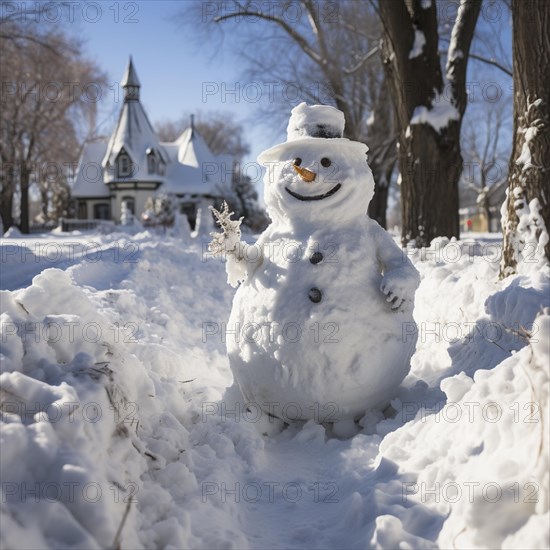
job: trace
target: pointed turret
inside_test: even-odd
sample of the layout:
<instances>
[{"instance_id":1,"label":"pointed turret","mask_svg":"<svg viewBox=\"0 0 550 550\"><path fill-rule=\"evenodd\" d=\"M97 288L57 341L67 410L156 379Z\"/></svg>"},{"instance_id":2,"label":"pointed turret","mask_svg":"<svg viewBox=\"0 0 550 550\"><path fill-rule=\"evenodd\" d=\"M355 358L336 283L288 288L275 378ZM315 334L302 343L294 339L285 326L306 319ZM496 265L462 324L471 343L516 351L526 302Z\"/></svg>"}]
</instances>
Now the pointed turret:
<instances>
[{"instance_id":1,"label":"pointed turret","mask_svg":"<svg viewBox=\"0 0 550 550\"><path fill-rule=\"evenodd\" d=\"M106 183L116 180L133 179L138 179L142 181L159 181L164 172L164 166L167 160L166 155L159 143L153 128L139 100L140 84L131 56L121 83L124 90L124 101L116 127L109 142L103 162L105 168L104 179Z\"/></svg>"},{"instance_id":2,"label":"pointed turret","mask_svg":"<svg viewBox=\"0 0 550 550\"><path fill-rule=\"evenodd\" d=\"M133 64L132 57L130 56L128 64L121 82L121 86L123 87L124 91L124 101L139 101L139 90L141 85L136 72Z\"/></svg>"}]
</instances>

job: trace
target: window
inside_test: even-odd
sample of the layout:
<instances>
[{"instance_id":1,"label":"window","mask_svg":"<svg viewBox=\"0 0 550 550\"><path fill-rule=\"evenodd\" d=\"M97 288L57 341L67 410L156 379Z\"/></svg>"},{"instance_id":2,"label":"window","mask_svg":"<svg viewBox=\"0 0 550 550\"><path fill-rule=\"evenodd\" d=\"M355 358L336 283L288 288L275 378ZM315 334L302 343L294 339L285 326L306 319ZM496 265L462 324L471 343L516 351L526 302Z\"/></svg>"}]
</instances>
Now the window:
<instances>
[{"instance_id":1,"label":"window","mask_svg":"<svg viewBox=\"0 0 550 550\"><path fill-rule=\"evenodd\" d=\"M152 174L156 172L156 160L155 151L152 149L148 149L147 152L148 174Z\"/></svg>"},{"instance_id":2,"label":"window","mask_svg":"<svg viewBox=\"0 0 550 550\"><path fill-rule=\"evenodd\" d=\"M120 162L120 167L121 175L124 176L129 175L129 158L125 155L121 157Z\"/></svg>"},{"instance_id":3,"label":"window","mask_svg":"<svg viewBox=\"0 0 550 550\"><path fill-rule=\"evenodd\" d=\"M122 150L119 155L117 161L117 165L118 177L128 177L132 175L132 167L130 158L126 152Z\"/></svg>"},{"instance_id":4,"label":"window","mask_svg":"<svg viewBox=\"0 0 550 550\"><path fill-rule=\"evenodd\" d=\"M78 213L77 215L78 219L87 219L87 205L85 201L79 201L78 204Z\"/></svg>"},{"instance_id":5,"label":"window","mask_svg":"<svg viewBox=\"0 0 550 550\"><path fill-rule=\"evenodd\" d=\"M105 220L110 219L110 205L107 203L100 203L94 205L94 219L101 219Z\"/></svg>"},{"instance_id":6,"label":"window","mask_svg":"<svg viewBox=\"0 0 550 550\"><path fill-rule=\"evenodd\" d=\"M132 197L126 196L122 198L122 203L126 203L127 207L134 216L135 214L135 199Z\"/></svg>"}]
</instances>

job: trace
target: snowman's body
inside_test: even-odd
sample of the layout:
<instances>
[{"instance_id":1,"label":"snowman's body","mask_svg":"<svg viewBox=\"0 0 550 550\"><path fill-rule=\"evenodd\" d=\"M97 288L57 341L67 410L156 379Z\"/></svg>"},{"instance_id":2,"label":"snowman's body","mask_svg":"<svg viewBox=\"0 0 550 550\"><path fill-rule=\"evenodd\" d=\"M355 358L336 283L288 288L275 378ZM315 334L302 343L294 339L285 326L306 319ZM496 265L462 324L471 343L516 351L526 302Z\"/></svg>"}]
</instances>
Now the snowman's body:
<instances>
[{"instance_id":1,"label":"snowman's body","mask_svg":"<svg viewBox=\"0 0 550 550\"><path fill-rule=\"evenodd\" d=\"M270 149L261 159L267 166L265 200L272 222L254 246L241 245L238 254L229 259L240 272L239 279L242 283L236 293L227 327L227 346L231 368L246 400L270 414L287 420L305 419L327 422L360 417L369 409L386 405L410 368L410 358L416 343L415 331L408 330L413 326L412 301L418 282L418 275L402 251L378 224L365 215L375 185L366 161L366 146L344 139L305 138ZM404 307L393 309L381 287L398 301Z\"/></svg>"}]
</instances>

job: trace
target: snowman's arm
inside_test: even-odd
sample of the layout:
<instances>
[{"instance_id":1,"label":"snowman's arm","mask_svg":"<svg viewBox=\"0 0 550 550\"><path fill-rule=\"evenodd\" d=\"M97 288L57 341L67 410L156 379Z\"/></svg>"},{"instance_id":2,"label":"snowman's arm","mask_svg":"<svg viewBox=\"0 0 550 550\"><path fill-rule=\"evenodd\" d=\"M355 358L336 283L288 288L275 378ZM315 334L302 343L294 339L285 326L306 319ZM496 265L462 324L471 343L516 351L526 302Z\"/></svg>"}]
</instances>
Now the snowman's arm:
<instances>
[{"instance_id":1,"label":"snowman's arm","mask_svg":"<svg viewBox=\"0 0 550 550\"><path fill-rule=\"evenodd\" d=\"M261 248L258 244L249 244L241 240L236 243L235 249L226 251L226 271L229 284L234 287L249 278L250 276L263 261L263 256Z\"/></svg>"},{"instance_id":2,"label":"snowman's arm","mask_svg":"<svg viewBox=\"0 0 550 550\"><path fill-rule=\"evenodd\" d=\"M383 275L380 287L381 291L387 296L387 300L391 305L392 309L401 310L410 308L414 301L414 294L420 283L420 278L419 274L406 254L406 252L399 248L391 236L373 220L371 228L371 233L375 242L377 258Z\"/></svg>"},{"instance_id":3,"label":"snowman's arm","mask_svg":"<svg viewBox=\"0 0 550 550\"><path fill-rule=\"evenodd\" d=\"M224 202L221 213L212 207L210 208L214 214L222 230L222 233L211 233L213 239L209 246L210 253L219 254L223 254L226 258L226 268L228 283L234 287L248 278L252 271L259 266L263 260L261 248L257 245L250 245L241 240L241 235L240 226L243 219L235 220L231 220L232 212L229 212L228 205Z\"/></svg>"}]
</instances>

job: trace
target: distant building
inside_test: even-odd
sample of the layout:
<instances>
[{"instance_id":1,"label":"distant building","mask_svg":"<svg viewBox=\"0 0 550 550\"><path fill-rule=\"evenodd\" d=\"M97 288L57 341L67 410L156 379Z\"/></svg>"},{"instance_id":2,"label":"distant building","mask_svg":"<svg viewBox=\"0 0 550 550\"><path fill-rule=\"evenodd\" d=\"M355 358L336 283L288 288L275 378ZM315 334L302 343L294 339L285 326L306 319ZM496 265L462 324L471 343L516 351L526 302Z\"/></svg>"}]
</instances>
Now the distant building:
<instances>
[{"instance_id":1,"label":"distant building","mask_svg":"<svg viewBox=\"0 0 550 550\"><path fill-rule=\"evenodd\" d=\"M501 232L500 213L501 207L505 199L505 195L507 186L507 179L504 180L490 187L484 192L479 193L475 190L468 187L461 187L459 196L460 204L459 212L460 220L460 228L462 232L474 231L477 232Z\"/></svg>"},{"instance_id":2,"label":"distant building","mask_svg":"<svg viewBox=\"0 0 550 550\"><path fill-rule=\"evenodd\" d=\"M124 91L124 100L117 124L109 140L104 142L91 142L84 146L72 187L71 194L77 219L98 219L120 221L121 206L124 201L130 211L139 218L144 211L147 198L162 193L178 199L180 211L186 214L193 229L198 210L219 201L231 185L233 159L229 155L213 155L204 140L194 127L192 118L191 125L173 142L167 143L159 141L140 101L140 84L131 57L121 84Z\"/></svg>"}]
</instances>

